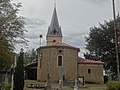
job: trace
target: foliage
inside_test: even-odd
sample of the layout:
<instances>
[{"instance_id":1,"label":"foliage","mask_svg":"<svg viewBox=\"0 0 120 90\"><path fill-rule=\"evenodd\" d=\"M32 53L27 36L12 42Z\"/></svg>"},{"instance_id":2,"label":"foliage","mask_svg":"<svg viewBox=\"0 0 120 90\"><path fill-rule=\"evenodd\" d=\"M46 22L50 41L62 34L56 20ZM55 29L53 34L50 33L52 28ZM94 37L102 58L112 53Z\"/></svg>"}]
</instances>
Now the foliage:
<instances>
[{"instance_id":1,"label":"foliage","mask_svg":"<svg viewBox=\"0 0 120 90\"><path fill-rule=\"evenodd\" d=\"M8 49L6 49L0 48L0 70L6 70L10 68L14 59L15 54L12 52L8 51Z\"/></svg>"},{"instance_id":2,"label":"foliage","mask_svg":"<svg viewBox=\"0 0 120 90\"><path fill-rule=\"evenodd\" d=\"M6 90L10 90L11 86L12 85L8 84L4 86L4 89Z\"/></svg>"},{"instance_id":3,"label":"foliage","mask_svg":"<svg viewBox=\"0 0 120 90\"><path fill-rule=\"evenodd\" d=\"M120 81L109 81L107 84L108 90L120 90Z\"/></svg>"},{"instance_id":4,"label":"foliage","mask_svg":"<svg viewBox=\"0 0 120 90\"><path fill-rule=\"evenodd\" d=\"M18 57L17 66L15 67L14 80L14 85L13 90L23 90L24 86L24 55L23 57L24 53L22 52L20 52L20 56Z\"/></svg>"},{"instance_id":5,"label":"foliage","mask_svg":"<svg viewBox=\"0 0 120 90\"><path fill-rule=\"evenodd\" d=\"M85 58L90 59L96 60L100 60L104 62L105 62L105 68L106 70L110 70L111 71L113 75L111 76L115 76L117 72L116 69L116 61L115 46L115 41L114 37L115 39L114 32L114 24L113 20L109 20L111 21L105 21L104 24L99 23L99 27L93 26L95 27L90 28L90 33L89 31L88 37L85 37L86 41L86 49L90 52L88 52L84 54ZM120 22L120 18L118 15L116 20L118 24Z\"/></svg>"},{"instance_id":6,"label":"foliage","mask_svg":"<svg viewBox=\"0 0 120 90\"><path fill-rule=\"evenodd\" d=\"M33 50L29 50L24 53L24 64L26 65L33 62L34 61L36 61L37 57L37 55L35 49L31 49Z\"/></svg>"},{"instance_id":7,"label":"foliage","mask_svg":"<svg viewBox=\"0 0 120 90\"><path fill-rule=\"evenodd\" d=\"M12 62L14 55L13 51L16 43L21 43L25 42L24 43L27 41L24 39L24 31L27 31L25 30L24 29L24 23L25 25L24 18L22 17L18 17L17 12L18 14L19 9L21 6L21 4L20 3L16 4L15 3L13 4L12 5L11 0L0 0L0 70L3 69L1 70L5 69L9 69L12 63Z\"/></svg>"}]
</instances>

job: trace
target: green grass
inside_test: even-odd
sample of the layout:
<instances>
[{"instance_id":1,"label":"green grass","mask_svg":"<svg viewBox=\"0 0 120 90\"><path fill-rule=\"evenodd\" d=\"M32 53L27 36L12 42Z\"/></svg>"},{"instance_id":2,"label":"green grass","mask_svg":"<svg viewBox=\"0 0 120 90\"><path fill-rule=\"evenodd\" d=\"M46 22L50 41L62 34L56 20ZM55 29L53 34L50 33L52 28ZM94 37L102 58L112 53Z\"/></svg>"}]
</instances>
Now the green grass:
<instances>
[{"instance_id":1,"label":"green grass","mask_svg":"<svg viewBox=\"0 0 120 90\"><path fill-rule=\"evenodd\" d=\"M107 90L107 86L103 84L86 84L87 89L82 89L85 90Z\"/></svg>"},{"instance_id":2,"label":"green grass","mask_svg":"<svg viewBox=\"0 0 120 90\"><path fill-rule=\"evenodd\" d=\"M79 89L77 90L107 90L107 86L103 84L86 84L85 87L84 87L80 85ZM64 87L64 89L62 90L73 90L73 87Z\"/></svg>"},{"instance_id":3,"label":"green grass","mask_svg":"<svg viewBox=\"0 0 120 90\"><path fill-rule=\"evenodd\" d=\"M78 90L107 90L107 86L104 84L86 84L86 87L84 87L80 85L78 86L80 86ZM25 86L24 90L45 90L43 89L38 89L28 88L27 89L26 84L43 84L43 83L32 80L26 80L25 82ZM73 90L73 86L71 85L69 86L65 86L64 85L63 90ZM51 83L52 87L58 87L58 84L52 83L52 85Z\"/></svg>"}]
</instances>

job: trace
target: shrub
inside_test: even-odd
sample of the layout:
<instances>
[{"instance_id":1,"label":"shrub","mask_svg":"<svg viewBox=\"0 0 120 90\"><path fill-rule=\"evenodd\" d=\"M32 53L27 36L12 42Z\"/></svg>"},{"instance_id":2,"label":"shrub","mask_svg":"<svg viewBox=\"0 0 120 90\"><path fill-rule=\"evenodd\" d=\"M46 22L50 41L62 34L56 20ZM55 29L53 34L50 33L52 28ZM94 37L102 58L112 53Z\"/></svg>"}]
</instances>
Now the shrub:
<instances>
[{"instance_id":1,"label":"shrub","mask_svg":"<svg viewBox=\"0 0 120 90\"><path fill-rule=\"evenodd\" d=\"M120 81L109 81L107 84L108 90L120 90Z\"/></svg>"},{"instance_id":2,"label":"shrub","mask_svg":"<svg viewBox=\"0 0 120 90\"><path fill-rule=\"evenodd\" d=\"M4 90L10 90L11 86L10 84L6 84L5 86L4 84Z\"/></svg>"}]
</instances>

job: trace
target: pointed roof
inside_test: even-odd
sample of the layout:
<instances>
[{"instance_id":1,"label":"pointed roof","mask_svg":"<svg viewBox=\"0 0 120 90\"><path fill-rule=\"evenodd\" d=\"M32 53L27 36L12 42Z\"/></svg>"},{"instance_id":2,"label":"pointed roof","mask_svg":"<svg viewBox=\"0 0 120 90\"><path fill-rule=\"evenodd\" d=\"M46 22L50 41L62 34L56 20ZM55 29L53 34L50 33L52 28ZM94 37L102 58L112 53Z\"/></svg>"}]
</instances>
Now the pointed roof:
<instances>
[{"instance_id":1,"label":"pointed roof","mask_svg":"<svg viewBox=\"0 0 120 90\"><path fill-rule=\"evenodd\" d=\"M56 9L56 7L54 7L54 10L51 22L50 27L52 28L59 27L58 19Z\"/></svg>"},{"instance_id":2,"label":"pointed roof","mask_svg":"<svg viewBox=\"0 0 120 90\"><path fill-rule=\"evenodd\" d=\"M52 18L51 23L48 29L47 36L56 36L54 35L58 36L62 36L61 27L59 25L57 14L56 10L56 6L54 6L54 9Z\"/></svg>"}]
</instances>

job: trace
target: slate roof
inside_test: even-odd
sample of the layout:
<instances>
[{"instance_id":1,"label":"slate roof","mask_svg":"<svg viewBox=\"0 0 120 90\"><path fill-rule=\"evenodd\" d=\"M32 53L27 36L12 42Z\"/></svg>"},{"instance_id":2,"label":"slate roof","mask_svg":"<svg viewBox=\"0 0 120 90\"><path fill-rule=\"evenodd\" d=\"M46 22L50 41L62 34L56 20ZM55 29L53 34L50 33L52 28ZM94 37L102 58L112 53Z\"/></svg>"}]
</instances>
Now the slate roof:
<instances>
[{"instance_id":1,"label":"slate roof","mask_svg":"<svg viewBox=\"0 0 120 90\"><path fill-rule=\"evenodd\" d=\"M82 58L79 57L78 62L78 64L104 64L104 62L100 61L91 60Z\"/></svg>"},{"instance_id":2,"label":"slate roof","mask_svg":"<svg viewBox=\"0 0 120 90\"><path fill-rule=\"evenodd\" d=\"M55 6L54 8L53 14L52 18L51 23L48 29L47 36L62 36L61 27L60 28L57 15L56 8Z\"/></svg>"}]
</instances>

